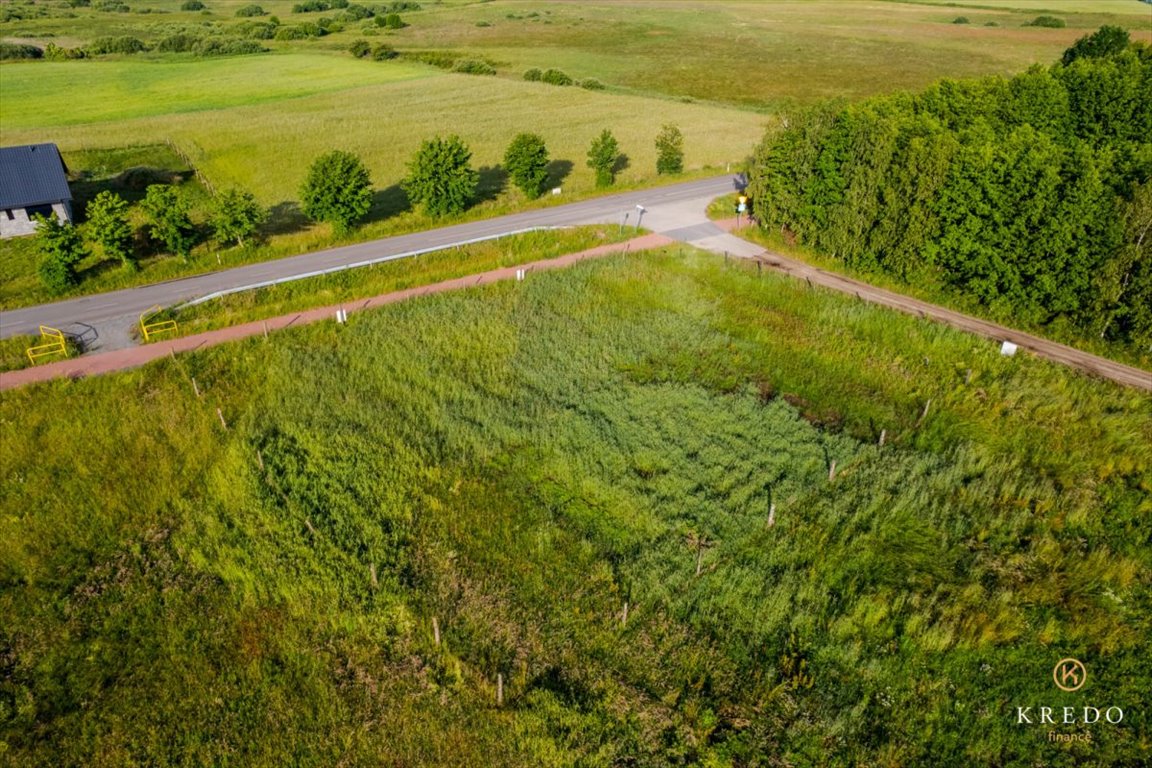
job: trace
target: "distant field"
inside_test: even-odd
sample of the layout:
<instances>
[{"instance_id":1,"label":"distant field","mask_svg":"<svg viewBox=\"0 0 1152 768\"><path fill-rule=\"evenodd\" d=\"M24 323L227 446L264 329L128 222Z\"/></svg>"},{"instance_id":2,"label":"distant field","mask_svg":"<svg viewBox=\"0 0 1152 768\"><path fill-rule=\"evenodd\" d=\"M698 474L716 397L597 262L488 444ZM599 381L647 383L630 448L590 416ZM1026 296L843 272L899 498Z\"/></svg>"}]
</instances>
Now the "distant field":
<instances>
[{"instance_id":1,"label":"distant field","mask_svg":"<svg viewBox=\"0 0 1152 768\"><path fill-rule=\"evenodd\" d=\"M476 167L499 165L508 142L520 131L538 131L547 141L552 157L573 164L566 186L591 188L593 178L585 163L588 144L604 128L613 129L630 164L619 177L622 182L655 176L654 138L662 123L678 123L685 135L686 164L690 169L742 160L763 132L766 117L738 110L488 78L443 73L427 66L369 62L320 53L242 57L218 61L169 63L138 60L13 65L0 68L0 84L6 94L18 94L0 118L5 143L55 141L66 154L79 149L174 141L216 187L237 185L251 190L269 205L296 199L310 161L334 147L362 155L379 189L397 184L406 173L406 164L424 138L456 132L472 147ZM272 86L275 97L253 86L310 71L309 82ZM153 93L181 93L182 87L191 95L160 101L167 114L160 114ZM71 83L71 100L43 84L45 74L55 84ZM196 81L197 66L215 74L212 80Z\"/></svg>"}]
</instances>

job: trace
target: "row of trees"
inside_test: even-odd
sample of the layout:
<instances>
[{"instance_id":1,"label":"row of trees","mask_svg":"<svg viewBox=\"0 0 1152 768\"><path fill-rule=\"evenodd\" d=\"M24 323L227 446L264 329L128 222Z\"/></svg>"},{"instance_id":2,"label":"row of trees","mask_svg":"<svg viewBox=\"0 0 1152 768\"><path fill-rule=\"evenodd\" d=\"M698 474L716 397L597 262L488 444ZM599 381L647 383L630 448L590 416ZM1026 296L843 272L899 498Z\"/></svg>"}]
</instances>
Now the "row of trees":
<instances>
[{"instance_id":1,"label":"row of trees","mask_svg":"<svg viewBox=\"0 0 1152 768\"><path fill-rule=\"evenodd\" d=\"M81 227L61 223L54 217L40 217L37 229L42 257L39 270L43 284L57 294L79 283L79 265L95 247L107 259L119 260L128 270L137 268L136 232L129 203L114 192L102 191L86 206L86 223ZM249 193L232 189L213 197L205 227L194 224L188 199L170 184L149 185L139 206L146 234L170 253L186 259L208 231L220 242L240 244L258 232L268 213ZM464 212L478 196L479 172L471 166L472 152L458 136L424 140L409 166L409 175L401 184L412 203L423 208L426 214L437 218ZM333 151L320 156L311 167L301 189L302 211L312 220L329 222L337 235L344 234L367 215L372 206L373 190L370 174L360 158L349 152ZM511 182L531 200L541 196L549 179L551 159L542 136L521 132L507 147L503 164ZM624 158L613 132L606 129L592 143L586 159L599 187L611 186ZM656 139L658 173L676 174L683 170L683 136L675 125L665 125Z\"/></svg>"},{"instance_id":2,"label":"row of trees","mask_svg":"<svg viewBox=\"0 0 1152 768\"><path fill-rule=\"evenodd\" d=\"M748 189L761 226L834 256L858 269L884 271L911 282L939 283L995 310L1037 325L1058 323L1086 333L1144 346L1152 344L1152 102L1152 48L1129 45L1126 31L1107 27L1073 45L1059 65L1033 68L1017 77L942 82L921 93L877 98L850 106L826 105L787 117L783 129L768 134L755 153Z\"/></svg>"},{"instance_id":3,"label":"row of trees","mask_svg":"<svg viewBox=\"0 0 1152 768\"><path fill-rule=\"evenodd\" d=\"M401 185L411 202L434 218L461 213L476 200L480 173L471 166L472 154L468 147L457 135L424 140L408 166L409 173ZM345 233L369 212L372 202L372 184L369 172L359 157L349 152L337 150L322 155L312 165L301 189L302 210L310 218L331 223L338 234ZM504 167L512 183L531 200L543 194L549 176L550 155L543 137L532 133L520 133L508 145L504 157ZM594 171L597 187L611 186L624 158L617 140L610 130L604 129L593 141L587 154L587 164ZM683 135L676 125L664 125L656 140L658 174L675 174L683 171Z\"/></svg>"},{"instance_id":4,"label":"row of trees","mask_svg":"<svg viewBox=\"0 0 1152 768\"><path fill-rule=\"evenodd\" d=\"M132 222L131 204L112 191L101 191L85 208L87 222L80 227L61 222L54 216L38 216L37 233L42 257L39 267L40 280L53 292L60 293L79 283L79 265L95 247L107 259L119 260L126 269L137 269L136 229ZM139 205L147 235L171 253L187 259L204 231L192 222L188 200L173 185L155 184L148 187L144 198ZM219 242L243 245L244 240L254 235L267 218L267 212L250 193L233 189L220 194L212 199L208 228Z\"/></svg>"}]
</instances>

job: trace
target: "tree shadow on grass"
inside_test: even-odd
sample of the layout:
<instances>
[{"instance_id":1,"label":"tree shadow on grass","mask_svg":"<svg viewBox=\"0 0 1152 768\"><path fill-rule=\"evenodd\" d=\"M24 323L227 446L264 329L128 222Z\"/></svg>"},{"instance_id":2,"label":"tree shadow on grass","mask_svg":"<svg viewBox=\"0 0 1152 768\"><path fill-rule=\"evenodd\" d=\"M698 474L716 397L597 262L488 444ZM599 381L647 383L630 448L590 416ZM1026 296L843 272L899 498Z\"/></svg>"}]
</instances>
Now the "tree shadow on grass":
<instances>
[{"instance_id":1,"label":"tree shadow on grass","mask_svg":"<svg viewBox=\"0 0 1152 768\"><path fill-rule=\"evenodd\" d=\"M284 201L269 208L267 220L261 230L261 234L268 236L286 234L302 230L308 226L310 221L301 210L297 201Z\"/></svg>"},{"instance_id":2,"label":"tree shadow on grass","mask_svg":"<svg viewBox=\"0 0 1152 768\"><path fill-rule=\"evenodd\" d=\"M573 161L568 160L558 159L550 161L546 168L547 174L545 182L545 190L549 190L561 186L571 173L574 167Z\"/></svg>"},{"instance_id":3,"label":"tree shadow on grass","mask_svg":"<svg viewBox=\"0 0 1152 768\"><path fill-rule=\"evenodd\" d=\"M475 203L479 203L494 200L505 190L509 177L507 171L500 165L480 167L475 199Z\"/></svg>"},{"instance_id":4,"label":"tree shadow on grass","mask_svg":"<svg viewBox=\"0 0 1152 768\"><path fill-rule=\"evenodd\" d=\"M381 221L411 210L411 201L401 185L397 184L386 188L374 190L371 206L365 218L363 223Z\"/></svg>"},{"instance_id":5,"label":"tree shadow on grass","mask_svg":"<svg viewBox=\"0 0 1152 768\"><path fill-rule=\"evenodd\" d=\"M131 204L136 204L144 198L148 187L155 184L174 185L178 186L195 177L191 169L166 169L144 166L138 166L127 169L114 177L95 179L89 171L81 171L75 174L69 182L69 188L73 197L72 203L75 223L83 223L86 219L86 209L88 204L102 192L108 191L114 193Z\"/></svg>"},{"instance_id":6,"label":"tree shadow on grass","mask_svg":"<svg viewBox=\"0 0 1152 768\"><path fill-rule=\"evenodd\" d=\"M621 153L616 160L615 164L613 166L612 171L613 175L617 175L630 167L630 158L625 154Z\"/></svg>"}]
</instances>

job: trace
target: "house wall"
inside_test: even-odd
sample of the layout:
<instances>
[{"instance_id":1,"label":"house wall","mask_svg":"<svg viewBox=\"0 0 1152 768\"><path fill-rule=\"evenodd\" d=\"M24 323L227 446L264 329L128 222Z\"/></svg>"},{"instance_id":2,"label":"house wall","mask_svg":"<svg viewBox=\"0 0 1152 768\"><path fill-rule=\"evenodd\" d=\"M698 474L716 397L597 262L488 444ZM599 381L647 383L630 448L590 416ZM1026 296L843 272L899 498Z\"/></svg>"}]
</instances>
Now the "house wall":
<instances>
[{"instance_id":1,"label":"house wall","mask_svg":"<svg viewBox=\"0 0 1152 768\"><path fill-rule=\"evenodd\" d=\"M0 211L0 238L7 238L35 234L35 221L30 220L26 208L17 208L9 210ZM60 223L70 223L72 218L70 201L63 201L52 204L52 209Z\"/></svg>"}]
</instances>

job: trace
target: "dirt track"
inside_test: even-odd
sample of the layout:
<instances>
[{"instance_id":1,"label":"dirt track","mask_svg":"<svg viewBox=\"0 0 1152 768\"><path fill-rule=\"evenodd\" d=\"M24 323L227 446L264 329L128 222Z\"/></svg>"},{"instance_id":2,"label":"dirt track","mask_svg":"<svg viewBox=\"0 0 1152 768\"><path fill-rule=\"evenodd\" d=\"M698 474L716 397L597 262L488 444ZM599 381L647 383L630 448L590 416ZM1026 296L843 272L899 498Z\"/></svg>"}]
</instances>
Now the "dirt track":
<instances>
[{"instance_id":1,"label":"dirt track","mask_svg":"<svg viewBox=\"0 0 1152 768\"><path fill-rule=\"evenodd\" d=\"M1039 357L1070 366L1102 378L1152 392L1152 372L1125 365L1060 344L890 291L872 286L866 283L819 269L782 255L766 251L756 259L773 270L843 293L906 313L936 320L958 329L1001 341L1009 341ZM731 222L723 222L730 227Z\"/></svg>"}]
</instances>

